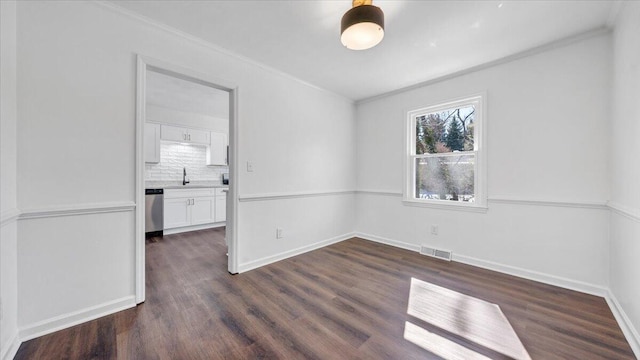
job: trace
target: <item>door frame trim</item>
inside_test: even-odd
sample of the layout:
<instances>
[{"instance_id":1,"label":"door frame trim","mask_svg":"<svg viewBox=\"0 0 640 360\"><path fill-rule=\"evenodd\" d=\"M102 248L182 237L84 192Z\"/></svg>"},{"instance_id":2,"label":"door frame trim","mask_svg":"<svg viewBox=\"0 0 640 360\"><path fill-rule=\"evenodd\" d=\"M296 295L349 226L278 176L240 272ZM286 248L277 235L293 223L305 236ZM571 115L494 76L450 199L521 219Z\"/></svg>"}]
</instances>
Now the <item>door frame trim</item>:
<instances>
[{"instance_id":1,"label":"door frame trim","mask_svg":"<svg viewBox=\"0 0 640 360\"><path fill-rule=\"evenodd\" d=\"M169 75L210 86L229 93L229 159L229 190L227 198L227 210L226 233L228 248L228 271L233 274L238 273L237 219L238 197L238 137L238 103L239 87L235 84L216 77L149 57L137 54L136 110L135 167L135 261L135 299L137 304L145 302L145 246L144 219L145 187L144 174L145 170L144 153L144 127L146 115L146 73L149 69Z\"/></svg>"}]
</instances>

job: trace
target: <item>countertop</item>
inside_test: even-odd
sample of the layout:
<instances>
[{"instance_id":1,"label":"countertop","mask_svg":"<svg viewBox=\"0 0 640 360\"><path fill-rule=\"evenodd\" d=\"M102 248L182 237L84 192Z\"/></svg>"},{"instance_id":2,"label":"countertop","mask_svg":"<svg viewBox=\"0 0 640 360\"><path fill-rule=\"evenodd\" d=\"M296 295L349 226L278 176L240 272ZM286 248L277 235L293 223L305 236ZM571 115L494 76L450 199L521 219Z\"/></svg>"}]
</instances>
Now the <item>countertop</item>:
<instances>
[{"instance_id":1,"label":"countertop","mask_svg":"<svg viewBox=\"0 0 640 360\"><path fill-rule=\"evenodd\" d=\"M145 181L145 188L150 189L160 189L158 188L167 189L176 189L215 188L228 188L228 185L224 185L218 181L193 181L186 185L182 185L182 182L150 181Z\"/></svg>"}]
</instances>

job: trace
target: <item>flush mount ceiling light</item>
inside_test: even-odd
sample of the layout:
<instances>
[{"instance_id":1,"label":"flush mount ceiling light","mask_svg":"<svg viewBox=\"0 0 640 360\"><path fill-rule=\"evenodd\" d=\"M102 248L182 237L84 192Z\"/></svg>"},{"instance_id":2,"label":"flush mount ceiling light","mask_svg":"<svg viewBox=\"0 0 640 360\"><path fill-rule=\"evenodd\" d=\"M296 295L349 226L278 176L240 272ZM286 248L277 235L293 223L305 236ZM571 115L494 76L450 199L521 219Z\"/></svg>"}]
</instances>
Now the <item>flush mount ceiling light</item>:
<instances>
[{"instance_id":1,"label":"flush mount ceiling light","mask_svg":"<svg viewBox=\"0 0 640 360\"><path fill-rule=\"evenodd\" d=\"M384 36L384 12L379 8L372 5L372 0L353 0L351 9L344 14L341 23L341 41L344 46L352 50L363 50L371 48L380 43Z\"/></svg>"}]
</instances>

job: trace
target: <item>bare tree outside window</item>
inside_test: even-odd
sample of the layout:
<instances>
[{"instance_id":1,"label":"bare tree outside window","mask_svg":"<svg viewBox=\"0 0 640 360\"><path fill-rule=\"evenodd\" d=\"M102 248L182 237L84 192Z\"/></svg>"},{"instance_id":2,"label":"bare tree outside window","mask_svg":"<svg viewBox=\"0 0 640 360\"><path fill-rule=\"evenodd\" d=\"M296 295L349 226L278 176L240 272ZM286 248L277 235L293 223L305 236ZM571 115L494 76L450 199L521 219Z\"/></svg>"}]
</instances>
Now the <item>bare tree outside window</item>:
<instances>
[{"instance_id":1,"label":"bare tree outside window","mask_svg":"<svg viewBox=\"0 0 640 360\"><path fill-rule=\"evenodd\" d=\"M415 198L426 199L471 202L475 202L475 162L474 125L476 110L472 104L420 115L415 118L415 161L414 165L415 173Z\"/></svg>"}]
</instances>

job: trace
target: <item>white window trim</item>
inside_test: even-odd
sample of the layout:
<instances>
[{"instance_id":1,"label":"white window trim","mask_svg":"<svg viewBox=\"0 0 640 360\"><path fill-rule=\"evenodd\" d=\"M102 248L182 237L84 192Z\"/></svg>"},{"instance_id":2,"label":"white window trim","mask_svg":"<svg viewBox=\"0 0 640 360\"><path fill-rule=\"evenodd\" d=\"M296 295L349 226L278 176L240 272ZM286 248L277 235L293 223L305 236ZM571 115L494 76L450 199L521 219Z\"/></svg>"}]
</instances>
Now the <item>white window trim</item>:
<instances>
[{"instance_id":1,"label":"white window trim","mask_svg":"<svg viewBox=\"0 0 640 360\"><path fill-rule=\"evenodd\" d=\"M407 111L407 118L405 122L405 143L403 201L404 205L434 208L440 209L479 212L487 212L487 191L486 130L487 126L486 105L486 92L440 103L415 110ZM474 125L474 149L476 165L476 170L474 175L475 189L475 203L414 198L413 194L415 187L415 175L413 171L412 157L415 156L415 120L417 116L469 104L473 104L476 108L476 121ZM469 152L461 152L456 154L462 155Z\"/></svg>"}]
</instances>

